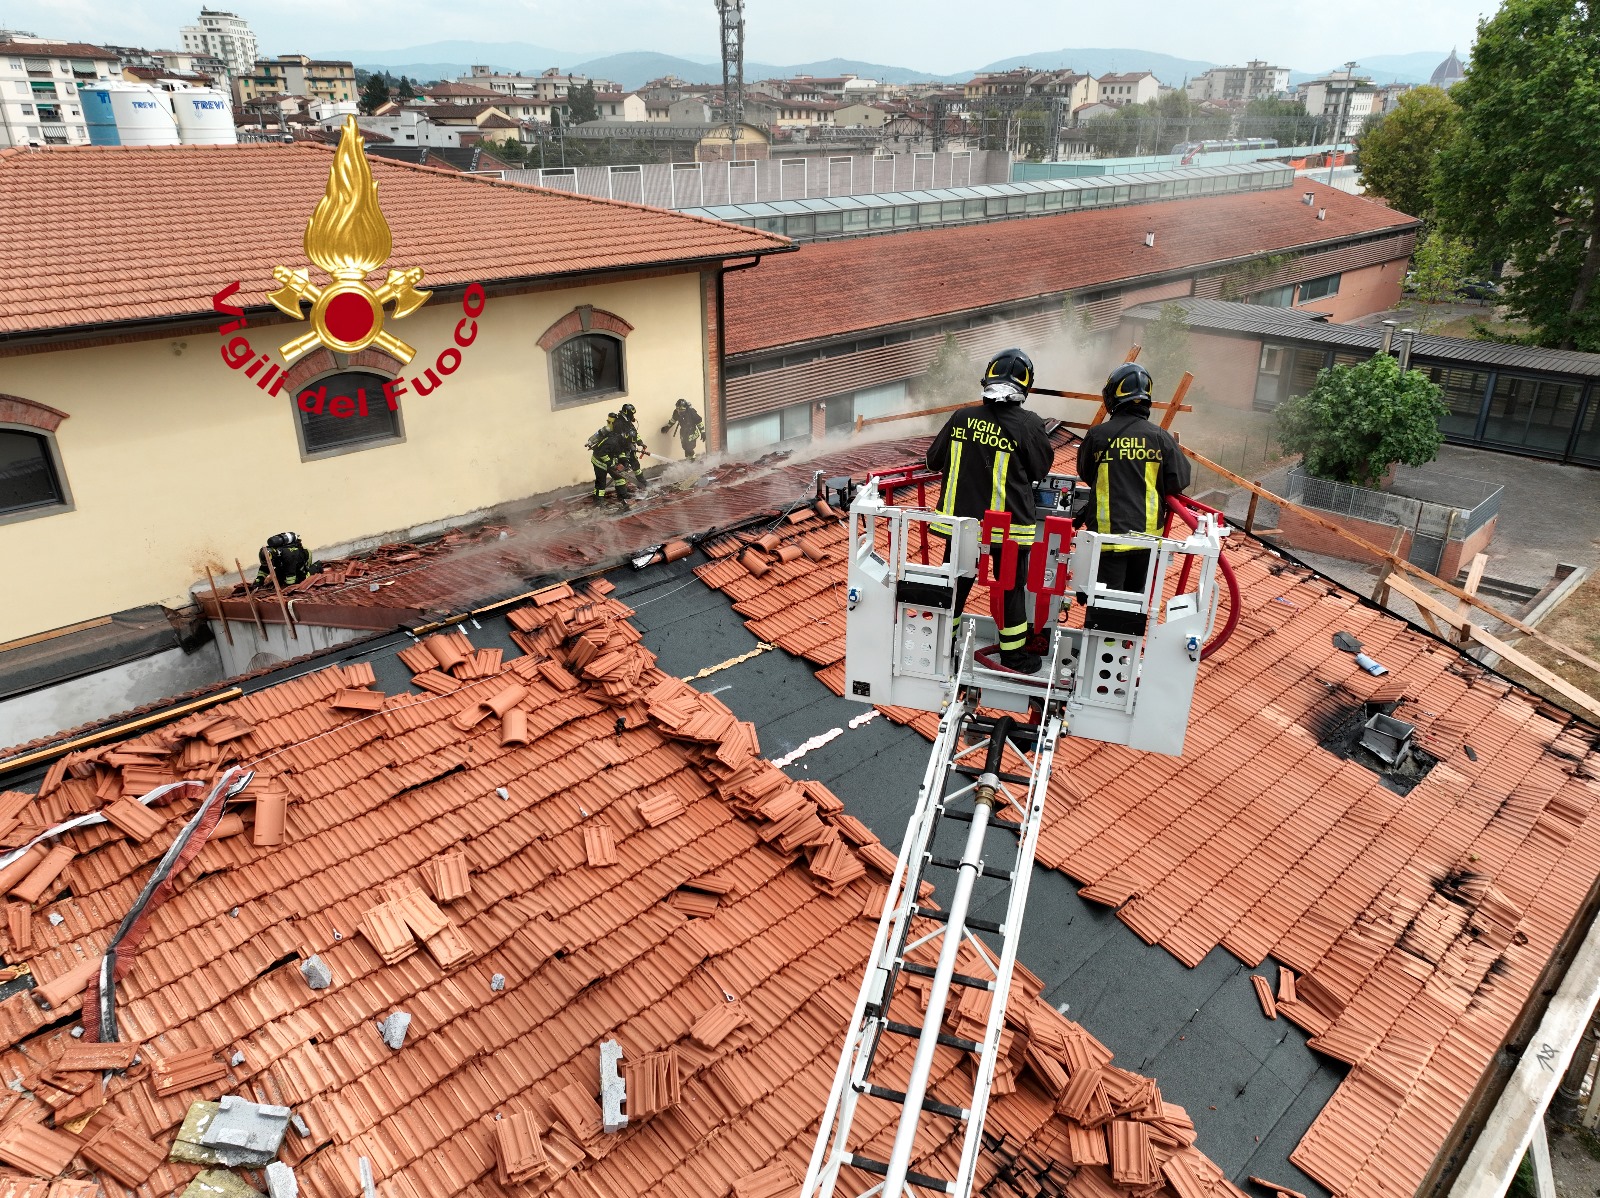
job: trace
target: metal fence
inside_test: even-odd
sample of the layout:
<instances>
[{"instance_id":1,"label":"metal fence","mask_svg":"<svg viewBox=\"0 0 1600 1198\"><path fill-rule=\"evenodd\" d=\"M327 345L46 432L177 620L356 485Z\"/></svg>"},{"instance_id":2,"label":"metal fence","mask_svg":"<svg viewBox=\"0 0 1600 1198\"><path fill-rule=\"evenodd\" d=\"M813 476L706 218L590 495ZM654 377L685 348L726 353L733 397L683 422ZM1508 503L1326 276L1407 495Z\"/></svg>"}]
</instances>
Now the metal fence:
<instances>
[{"instance_id":1,"label":"metal fence","mask_svg":"<svg viewBox=\"0 0 1600 1198\"><path fill-rule=\"evenodd\" d=\"M1010 156L994 150L882 155L866 154L815 154L802 157L783 157L780 147L773 147L774 158L759 160L658 163L504 171L504 180L610 199L625 199L673 209L920 190L1007 182L1010 171Z\"/></svg>"},{"instance_id":2,"label":"metal fence","mask_svg":"<svg viewBox=\"0 0 1600 1198\"><path fill-rule=\"evenodd\" d=\"M1438 572L1448 542L1464 540L1482 528L1499 513L1504 487L1469 478L1417 470L1398 473L1394 491L1379 491L1321 479L1308 474L1303 465L1296 465L1287 472L1285 498L1305 506L1411 531L1412 543L1408 558L1411 563L1431 572Z\"/></svg>"}]
</instances>

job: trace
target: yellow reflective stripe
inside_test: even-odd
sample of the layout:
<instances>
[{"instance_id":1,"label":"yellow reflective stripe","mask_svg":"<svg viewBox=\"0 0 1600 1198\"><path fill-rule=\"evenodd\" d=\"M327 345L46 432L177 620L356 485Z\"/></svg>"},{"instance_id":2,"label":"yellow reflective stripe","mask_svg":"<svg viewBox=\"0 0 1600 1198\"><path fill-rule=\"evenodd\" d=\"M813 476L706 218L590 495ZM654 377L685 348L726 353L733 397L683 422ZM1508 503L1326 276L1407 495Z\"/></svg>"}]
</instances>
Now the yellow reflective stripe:
<instances>
[{"instance_id":1,"label":"yellow reflective stripe","mask_svg":"<svg viewBox=\"0 0 1600 1198\"><path fill-rule=\"evenodd\" d=\"M1017 625L1008 626L999 629L1000 635L1011 636L1025 634L1028 629L1029 625L1025 622Z\"/></svg>"},{"instance_id":2,"label":"yellow reflective stripe","mask_svg":"<svg viewBox=\"0 0 1600 1198\"><path fill-rule=\"evenodd\" d=\"M947 536L952 535L953 527L950 523L936 522L930 525L933 532Z\"/></svg>"},{"instance_id":3,"label":"yellow reflective stripe","mask_svg":"<svg viewBox=\"0 0 1600 1198\"><path fill-rule=\"evenodd\" d=\"M1145 484L1146 488L1145 505L1146 527L1144 531L1152 535L1158 534L1160 530L1159 523L1160 499L1157 487L1157 477L1159 462L1147 461L1145 465Z\"/></svg>"},{"instance_id":4,"label":"yellow reflective stripe","mask_svg":"<svg viewBox=\"0 0 1600 1198\"><path fill-rule=\"evenodd\" d=\"M1109 463L1103 461L1098 468L1095 485L1096 505L1096 531L1106 533L1111 531Z\"/></svg>"},{"instance_id":5,"label":"yellow reflective stripe","mask_svg":"<svg viewBox=\"0 0 1600 1198\"><path fill-rule=\"evenodd\" d=\"M1010 529L1010 539L1020 545L1030 545L1034 543L1036 532L1036 525L1012 525ZM997 544L1007 539L997 530L990 533L990 542Z\"/></svg>"},{"instance_id":6,"label":"yellow reflective stripe","mask_svg":"<svg viewBox=\"0 0 1600 1198\"><path fill-rule=\"evenodd\" d=\"M1010 454L1005 451L999 451L995 454L992 469L990 510L1005 511L1006 483Z\"/></svg>"},{"instance_id":7,"label":"yellow reflective stripe","mask_svg":"<svg viewBox=\"0 0 1600 1198\"><path fill-rule=\"evenodd\" d=\"M936 512L942 515L953 515L961 467L963 446L961 442L952 442L950 464L945 476L940 502ZM950 532L950 527L946 526L938 531Z\"/></svg>"}]
</instances>

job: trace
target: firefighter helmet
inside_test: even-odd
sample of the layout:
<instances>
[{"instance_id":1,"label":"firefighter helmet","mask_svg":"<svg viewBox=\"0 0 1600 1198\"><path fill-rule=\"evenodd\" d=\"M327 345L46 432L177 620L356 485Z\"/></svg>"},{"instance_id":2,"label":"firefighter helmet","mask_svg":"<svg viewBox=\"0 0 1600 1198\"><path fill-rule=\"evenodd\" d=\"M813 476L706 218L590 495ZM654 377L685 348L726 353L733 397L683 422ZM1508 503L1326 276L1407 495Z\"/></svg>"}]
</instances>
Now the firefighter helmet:
<instances>
[{"instance_id":1,"label":"firefighter helmet","mask_svg":"<svg viewBox=\"0 0 1600 1198\"><path fill-rule=\"evenodd\" d=\"M1030 357L1020 348L1010 348L1001 351L990 360L983 374L983 395L986 400L1021 402L1028 394L1034 384L1034 369Z\"/></svg>"},{"instance_id":2,"label":"firefighter helmet","mask_svg":"<svg viewBox=\"0 0 1600 1198\"><path fill-rule=\"evenodd\" d=\"M1103 400L1108 410L1113 411L1128 403L1140 403L1148 405L1152 402L1153 381L1149 372L1141 365L1135 362L1127 362L1116 367L1110 374L1102 391Z\"/></svg>"},{"instance_id":3,"label":"firefighter helmet","mask_svg":"<svg viewBox=\"0 0 1600 1198\"><path fill-rule=\"evenodd\" d=\"M620 407L620 414L631 421L636 417L636 407L631 403L626 403Z\"/></svg>"}]
</instances>

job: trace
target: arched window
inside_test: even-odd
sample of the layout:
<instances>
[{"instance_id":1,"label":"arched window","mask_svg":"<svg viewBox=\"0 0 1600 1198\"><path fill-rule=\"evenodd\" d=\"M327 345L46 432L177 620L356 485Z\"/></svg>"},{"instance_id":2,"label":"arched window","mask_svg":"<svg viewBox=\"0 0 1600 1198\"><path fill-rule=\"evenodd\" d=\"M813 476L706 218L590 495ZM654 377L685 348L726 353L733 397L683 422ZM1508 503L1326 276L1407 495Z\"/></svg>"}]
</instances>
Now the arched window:
<instances>
[{"instance_id":1,"label":"arched window","mask_svg":"<svg viewBox=\"0 0 1600 1198\"><path fill-rule=\"evenodd\" d=\"M618 337L603 333L590 332L569 338L559 344L551 351L552 393L557 406L584 402L625 391L623 354L623 341Z\"/></svg>"},{"instance_id":2,"label":"arched window","mask_svg":"<svg viewBox=\"0 0 1600 1198\"><path fill-rule=\"evenodd\" d=\"M308 457L375 446L400 440L403 434L398 399L386 400L384 384L390 380L381 375L364 371L343 371L311 379L296 388L294 400L304 455Z\"/></svg>"},{"instance_id":3,"label":"arched window","mask_svg":"<svg viewBox=\"0 0 1600 1198\"><path fill-rule=\"evenodd\" d=\"M65 506L69 501L48 433L23 428L0 426L0 518L40 514L49 509Z\"/></svg>"}]
</instances>

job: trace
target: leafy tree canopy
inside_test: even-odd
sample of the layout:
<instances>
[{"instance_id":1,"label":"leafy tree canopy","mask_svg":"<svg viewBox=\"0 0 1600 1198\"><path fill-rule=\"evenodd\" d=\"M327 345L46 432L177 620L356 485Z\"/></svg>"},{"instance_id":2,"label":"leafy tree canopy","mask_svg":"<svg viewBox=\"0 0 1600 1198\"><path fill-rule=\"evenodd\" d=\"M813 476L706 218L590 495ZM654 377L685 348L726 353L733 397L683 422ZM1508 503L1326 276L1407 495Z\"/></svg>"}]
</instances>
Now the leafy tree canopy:
<instances>
[{"instance_id":1,"label":"leafy tree canopy","mask_svg":"<svg viewBox=\"0 0 1600 1198\"><path fill-rule=\"evenodd\" d=\"M1468 279L1475 257L1475 251L1471 245L1435 230L1429 233L1417 247L1413 257L1412 282L1416 298L1425 305L1441 304L1455 298L1463 283ZM1431 307L1426 307L1415 313L1414 322L1419 332L1425 332L1437 319Z\"/></svg>"},{"instance_id":2,"label":"leafy tree canopy","mask_svg":"<svg viewBox=\"0 0 1600 1198\"><path fill-rule=\"evenodd\" d=\"M573 124L582 124L599 119L595 88L591 80L569 91L567 99L568 121Z\"/></svg>"},{"instance_id":3,"label":"leafy tree canopy","mask_svg":"<svg viewBox=\"0 0 1600 1198\"><path fill-rule=\"evenodd\" d=\"M1460 111L1459 130L1440 155L1434 189L1439 221L1446 230L1475 243L1489 258L1510 260L1517 273L1507 280L1507 308L1532 326L1537 344L1600 352L1600 7L1591 0L1506 0L1497 14L1481 24L1467 77L1450 92Z\"/></svg>"},{"instance_id":4,"label":"leafy tree canopy","mask_svg":"<svg viewBox=\"0 0 1600 1198\"><path fill-rule=\"evenodd\" d=\"M1162 305L1158 319L1147 327L1143 340L1144 345L1140 360L1150 373L1153 381L1153 394L1164 402L1175 390L1182 375L1188 369L1190 328L1185 309L1177 302Z\"/></svg>"},{"instance_id":5,"label":"leafy tree canopy","mask_svg":"<svg viewBox=\"0 0 1600 1198\"><path fill-rule=\"evenodd\" d=\"M1431 183L1438 156L1455 134L1459 112L1449 93L1437 87L1423 86L1404 93L1394 109L1370 121L1358 141L1360 179L1365 192L1384 198L1393 208L1431 223L1435 215Z\"/></svg>"},{"instance_id":6,"label":"leafy tree canopy","mask_svg":"<svg viewBox=\"0 0 1600 1198\"><path fill-rule=\"evenodd\" d=\"M358 106L363 113L369 115L389 100L389 87L386 77L380 73L367 76L358 100Z\"/></svg>"},{"instance_id":7,"label":"leafy tree canopy","mask_svg":"<svg viewBox=\"0 0 1600 1198\"><path fill-rule=\"evenodd\" d=\"M953 334L946 334L938 352L926 373L916 380L915 391L918 398L938 404L956 403L976 399L980 370L973 365Z\"/></svg>"},{"instance_id":8,"label":"leafy tree canopy","mask_svg":"<svg viewBox=\"0 0 1600 1198\"><path fill-rule=\"evenodd\" d=\"M399 83L398 95L400 99L410 99L415 98L417 94L413 85L407 76L402 75Z\"/></svg>"},{"instance_id":9,"label":"leafy tree canopy","mask_svg":"<svg viewBox=\"0 0 1600 1198\"><path fill-rule=\"evenodd\" d=\"M1335 366L1320 371L1311 393L1288 399L1275 410L1279 435L1285 450L1302 455L1307 471L1318 477L1359 486L1374 486L1392 464L1421 465L1434 460L1443 439L1438 420L1447 413L1439 387L1418 370L1402 372L1395 357L1381 353L1360 364Z\"/></svg>"}]
</instances>

